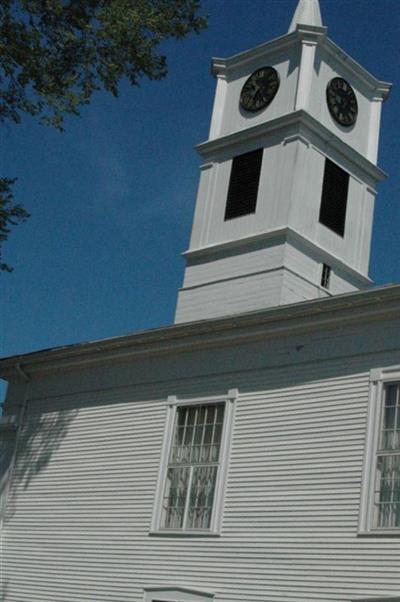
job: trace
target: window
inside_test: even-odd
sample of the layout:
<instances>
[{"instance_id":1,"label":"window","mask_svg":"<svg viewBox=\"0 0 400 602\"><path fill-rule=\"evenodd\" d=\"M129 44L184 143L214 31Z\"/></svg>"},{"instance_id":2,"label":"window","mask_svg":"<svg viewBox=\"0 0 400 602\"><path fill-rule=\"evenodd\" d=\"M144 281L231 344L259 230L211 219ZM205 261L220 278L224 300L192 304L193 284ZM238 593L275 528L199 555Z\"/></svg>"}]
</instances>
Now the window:
<instances>
[{"instance_id":1,"label":"window","mask_svg":"<svg viewBox=\"0 0 400 602\"><path fill-rule=\"evenodd\" d=\"M233 403L237 394L234 389L224 398L201 399L185 403L170 397L167 415L167 424L162 455L160 474L154 512L152 531L160 533L186 533L215 534L218 530L222 513L222 497L228 458L230 435L233 416Z\"/></svg>"},{"instance_id":2,"label":"window","mask_svg":"<svg viewBox=\"0 0 400 602\"><path fill-rule=\"evenodd\" d=\"M366 531L400 532L400 367L374 370L371 375L371 391L364 485L361 519L361 530Z\"/></svg>"},{"instance_id":3,"label":"window","mask_svg":"<svg viewBox=\"0 0 400 602\"><path fill-rule=\"evenodd\" d=\"M170 452L162 506L161 527L168 529L209 529L213 504L217 472L219 467L220 455L220 448L224 414L224 403L188 407L182 406L177 409L171 448Z\"/></svg>"},{"instance_id":4,"label":"window","mask_svg":"<svg viewBox=\"0 0 400 602\"><path fill-rule=\"evenodd\" d=\"M262 148L235 157L233 158L229 185L225 215L225 220L227 220L253 213L255 213L256 207L259 183L263 152Z\"/></svg>"},{"instance_id":5,"label":"window","mask_svg":"<svg viewBox=\"0 0 400 602\"><path fill-rule=\"evenodd\" d=\"M383 405L377 459L377 474L375 494L376 516L376 523L378 527L389 528L400 528L400 383L385 383L383 390Z\"/></svg>"},{"instance_id":6,"label":"window","mask_svg":"<svg viewBox=\"0 0 400 602\"><path fill-rule=\"evenodd\" d=\"M349 182L349 174L342 169L337 165L326 158L319 219L320 223L324 225L342 237L344 236L347 201Z\"/></svg>"},{"instance_id":7,"label":"window","mask_svg":"<svg viewBox=\"0 0 400 602\"><path fill-rule=\"evenodd\" d=\"M327 289L329 289L330 285L331 269L331 267L326 264L323 264L322 268L321 281L321 286Z\"/></svg>"}]
</instances>

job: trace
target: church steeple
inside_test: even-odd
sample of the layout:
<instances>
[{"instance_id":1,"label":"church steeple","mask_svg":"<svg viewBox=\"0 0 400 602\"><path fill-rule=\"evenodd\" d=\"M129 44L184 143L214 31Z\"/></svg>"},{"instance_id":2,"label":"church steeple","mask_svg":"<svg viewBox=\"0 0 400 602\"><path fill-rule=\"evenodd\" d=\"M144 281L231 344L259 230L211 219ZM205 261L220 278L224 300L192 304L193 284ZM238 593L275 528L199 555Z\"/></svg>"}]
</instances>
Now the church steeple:
<instances>
[{"instance_id":1,"label":"church steeple","mask_svg":"<svg viewBox=\"0 0 400 602\"><path fill-rule=\"evenodd\" d=\"M297 25L307 25L316 26L320 27L323 26L320 8L319 4L319 0L299 0L297 7L295 11L289 28L288 33L295 31Z\"/></svg>"},{"instance_id":2,"label":"church steeple","mask_svg":"<svg viewBox=\"0 0 400 602\"><path fill-rule=\"evenodd\" d=\"M327 37L327 28L323 26L318 0L300 0L287 35L226 59L213 59L213 73L218 79L209 137L198 149L203 161L189 250L184 253L186 265L183 287L179 292L175 322L182 322L228 315L358 290L369 286L368 268L376 184L386 176L376 165L377 159L381 106L390 89L390 85L375 78Z\"/></svg>"}]
</instances>

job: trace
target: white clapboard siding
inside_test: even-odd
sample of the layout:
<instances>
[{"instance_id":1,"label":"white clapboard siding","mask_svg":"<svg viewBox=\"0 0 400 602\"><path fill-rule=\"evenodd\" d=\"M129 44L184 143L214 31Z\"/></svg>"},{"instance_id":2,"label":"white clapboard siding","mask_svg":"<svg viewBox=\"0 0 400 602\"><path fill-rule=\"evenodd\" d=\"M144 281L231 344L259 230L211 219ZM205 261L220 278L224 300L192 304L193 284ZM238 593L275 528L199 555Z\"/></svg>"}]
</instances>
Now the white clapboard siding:
<instances>
[{"instance_id":1,"label":"white clapboard siding","mask_svg":"<svg viewBox=\"0 0 400 602\"><path fill-rule=\"evenodd\" d=\"M393 363L400 358L392 353L317 362L311 361L269 369L267 363L232 374L230 369L236 357L226 352L226 358L208 379L206 366L198 355L198 376L171 379L171 367L152 384L125 382L116 383L114 367L112 387L89 391L50 395L37 397L29 402L8 502L2 548L3 602L143 602L144 588L179 585L214 592L216 602L348 602L352 599L400 595L400 538L357 536L369 387L369 368L383 362ZM194 397L203 393L218 394L233 387L238 389L221 537L177 537L149 535L165 423L167 395ZM265 354L271 358L283 344L279 343ZM258 347L245 349L255 356Z\"/></svg>"}]
</instances>

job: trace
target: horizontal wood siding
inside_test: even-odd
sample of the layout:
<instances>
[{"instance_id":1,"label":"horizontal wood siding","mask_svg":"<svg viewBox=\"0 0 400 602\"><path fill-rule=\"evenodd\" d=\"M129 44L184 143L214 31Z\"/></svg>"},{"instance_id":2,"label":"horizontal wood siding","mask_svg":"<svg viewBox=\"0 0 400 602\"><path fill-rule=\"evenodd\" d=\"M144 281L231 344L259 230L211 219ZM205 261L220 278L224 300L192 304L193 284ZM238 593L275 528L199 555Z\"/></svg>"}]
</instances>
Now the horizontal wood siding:
<instances>
[{"instance_id":1,"label":"horizontal wood siding","mask_svg":"<svg viewBox=\"0 0 400 602\"><path fill-rule=\"evenodd\" d=\"M3 538L2 570L5 602L143 602L143 588L159 586L185 586L215 592L217 602L271 602L348 601L360 598L400 595L400 537L357 537L369 384L368 366L399 358L393 355L325 361L324 366L311 362L274 369L262 368L230 375L230 350L226 351L218 376L169 380L162 373L157 384L136 386L122 382L102 391L36 399L29 403L10 494ZM149 533L165 420L167 394L193 397L211 389L217 395L231 387L239 387L221 537L216 538L156 536Z\"/></svg>"}]
</instances>

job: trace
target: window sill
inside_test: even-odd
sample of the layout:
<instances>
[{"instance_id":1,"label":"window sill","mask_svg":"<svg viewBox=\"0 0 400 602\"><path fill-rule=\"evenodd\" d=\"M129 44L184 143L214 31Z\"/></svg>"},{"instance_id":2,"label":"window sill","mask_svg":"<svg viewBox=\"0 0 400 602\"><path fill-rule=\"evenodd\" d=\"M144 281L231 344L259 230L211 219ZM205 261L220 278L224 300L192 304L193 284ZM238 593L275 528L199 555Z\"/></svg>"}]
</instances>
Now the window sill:
<instances>
[{"instance_id":1,"label":"window sill","mask_svg":"<svg viewBox=\"0 0 400 602\"><path fill-rule=\"evenodd\" d=\"M155 531L149 531L149 536L163 537L184 538L189 538L187 537L196 538L217 538L221 536L220 533L208 531L208 532L191 531L189 530L185 531L163 530L157 530Z\"/></svg>"},{"instance_id":2,"label":"window sill","mask_svg":"<svg viewBox=\"0 0 400 602\"><path fill-rule=\"evenodd\" d=\"M373 529L366 531L359 531L357 535L357 536L362 537L400 537L400 528L396 530L392 529L383 530L385 529Z\"/></svg>"}]
</instances>

